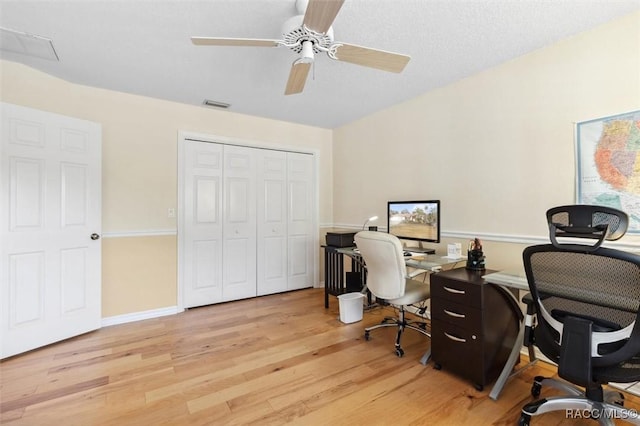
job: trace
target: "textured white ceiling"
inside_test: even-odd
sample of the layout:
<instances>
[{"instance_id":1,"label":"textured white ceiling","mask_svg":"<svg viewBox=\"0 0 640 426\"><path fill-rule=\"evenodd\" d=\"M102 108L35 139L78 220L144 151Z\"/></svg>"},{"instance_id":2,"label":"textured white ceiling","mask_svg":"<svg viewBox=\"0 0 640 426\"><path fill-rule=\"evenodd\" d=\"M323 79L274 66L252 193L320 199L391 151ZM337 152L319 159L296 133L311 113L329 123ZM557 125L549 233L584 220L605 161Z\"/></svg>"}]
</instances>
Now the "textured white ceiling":
<instances>
[{"instance_id":1,"label":"textured white ceiling","mask_svg":"<svg viewBox=\"0 0 640 426\"><path fill-rule=\"evenodd\" d=\"M289 70L296 54L285 48L227 47L193 46L190 36L280 38L282 23L296 13L295 0L130 0L126 1L106 0L0 0L0 26L51 38L59 57L58 62L0 50L0 58L20 62L71 82L200 106L205 98L232 104L231 111L327 128L334 128L399 102L409 99L639 9L640 0L346 0L333 25L336 40L410 55L412 59L400 75L331 60L324 55L317 55L303 94L283 96Z\"/></svg>"}]
</instances>

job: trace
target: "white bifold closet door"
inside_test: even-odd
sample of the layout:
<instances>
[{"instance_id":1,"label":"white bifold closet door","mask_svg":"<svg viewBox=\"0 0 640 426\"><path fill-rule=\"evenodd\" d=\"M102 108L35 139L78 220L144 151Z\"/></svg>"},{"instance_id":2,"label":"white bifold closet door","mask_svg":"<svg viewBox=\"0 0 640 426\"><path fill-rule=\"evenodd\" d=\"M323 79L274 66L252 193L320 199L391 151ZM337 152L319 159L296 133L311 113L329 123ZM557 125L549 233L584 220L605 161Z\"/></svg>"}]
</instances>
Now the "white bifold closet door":
<instances>
[{"instance_id":1,"label":"white bifold closet door","mask_svg":"<svg viewBox=\"0 0 640 426\"><path fill-rule=\"evenodd\" d=\"M287 208L288 218L287 230L288 240L288 278L287 289L291 290L311 287L313 282L314 254L314 235L317 231L314 218L315 195L313 182L314 174L314 163L312 155L288 152L287 157L287 168L288 204Z\"/></svg>"},{"instance_id":2,"label":"white bifold closet door","mask_svg":"<svg viewBox=\"0 0 640 426\"><path fill-rule=\"evenodd\" d=\"M183 260L183 295L186 308L309 287L313 286L314 270L313 252L314 238L314 163L312 155L306 154L197 141L185 140L183 160L183 189L184 195L182 240Z\"/></svg>"},{"instance_id":3,"label":"white bifold closet door","mask_svg":"<svg viewBox=\"0 0 640 426\"><path fill-rule=\"evenodd\" d=\"M256 187L255 166L256 158L254 150L243 147L224 145L223 230L223 264L222 301L228 301L256 296Z\"/></svg>"},{"instance_id":4,"label":"white bifold closet door","mask_svg":"<svg viewBox=\"0 0 640 426\"><path fill-rule=\"evenodd\" d=\"M257 180L258 191L257 208L257 229L258 235L257 244L258 256L257 268L258 275L257 290L258 296L308 287L312 286L313 274L314 215L313 208L315 199L313 181L314 164L312 155L300 153L268 150L258 150Z\"/></svg>"},{"instance_id":5,"label":"white bifold closet door","mask_svg":"<svg viewBox=\"0 0 640 426\"><path fill-rule=\"evenodd\" d=\"M222 205L223 181L223 145L188 141L184 143L182 170L183 180L183 206L179 213L183 216L181 228L179 232L182 239L183 285L183 298L185 307L194 307L223 301L222 285L223 243L222 239L223 219Z\"/></svg>"},{"instance_id":6,"label":"white bifold closet door","mask_svg":"<svg viewBox=\"0 0 640 426\"><path fill-rule=\"evenodd\" d=\"M282 151L266 150L258 150L257 171L258 192L257 203L257 274L258 278L257 295L263 295L280 292L287 290L287 269L288 261L287 238L287 153Z\"/></svg>"}]
</instances>

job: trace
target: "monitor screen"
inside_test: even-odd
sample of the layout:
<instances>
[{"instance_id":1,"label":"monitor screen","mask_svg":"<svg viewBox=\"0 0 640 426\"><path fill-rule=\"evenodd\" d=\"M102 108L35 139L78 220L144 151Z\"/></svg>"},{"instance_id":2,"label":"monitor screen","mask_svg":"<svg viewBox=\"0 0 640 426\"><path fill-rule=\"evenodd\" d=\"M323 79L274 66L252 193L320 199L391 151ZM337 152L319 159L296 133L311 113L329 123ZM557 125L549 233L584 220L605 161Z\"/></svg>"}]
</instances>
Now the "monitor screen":
<instances>
[{"instance_id":1,"label":"monitor screen","mask_svg":"<svg viewBox=\"0 0 640 426\"><path fill-rule=\"evenodd\" d=\"M440 239L440 200L431 200L429 201L392 201L388 202L388 209L387 226L388 232L396 236L401 239L439 243Z\"/></svg>"}]
</instances>

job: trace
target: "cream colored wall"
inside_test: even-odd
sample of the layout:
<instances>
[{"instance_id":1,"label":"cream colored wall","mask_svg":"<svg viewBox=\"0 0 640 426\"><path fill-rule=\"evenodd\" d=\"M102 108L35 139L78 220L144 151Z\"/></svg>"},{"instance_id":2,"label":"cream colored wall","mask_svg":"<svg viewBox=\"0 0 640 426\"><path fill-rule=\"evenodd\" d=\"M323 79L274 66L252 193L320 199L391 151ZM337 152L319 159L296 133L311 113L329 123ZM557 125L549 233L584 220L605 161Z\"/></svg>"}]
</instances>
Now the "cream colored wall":
<instances>
[{"instance_id":1,"label":"cream colored wall","mask_svg":"<svg viewBox=\"0 0 640 426\"><path fill-rule=\"evenodd\" d=\"M108 317L172 306L176 305L177 248L175 236L162 236L107 238L102 241L103 261L103 307L102 316Z\"/></svg>"},{"instance_id":2,"label":"cream colored wall","mask_svg":"<svg viewBox=\"0 0 640 426\"><path fill-rule=\"evenodd\" d=\"M177 143L179 130L314 151L319 154L319 223L332 223L332 134L330 130L243 115L227 111L222 111L164 101L69 83L20 64L2 61L0 65L0 100L7 102L101 123L103 131L103 186L102 191L103 273L103 317L112 316L176 305L176 219L167 217L167 208L177 208Z\"/></svg>"},{"instance_id":3,"label":"cream colored wall","mask_svg":"<svg viewBox=\"0 0 640 426\"><path fill-rule=\"evenodd\" d=\"M529 237L546 238L545 210L556 205L575 203L574 122L640 109L640 13L636 13L560 42L334 130L334 217L336 225L357 225L374 214L386 219L386 201L394 199L417 199L430 198L442 200L442 227L444 238L438 250L446 252L446 242L465 241L468 235L480 234L485 237L485 250L489 267L500 269L520 266L522 249Z\"/></svg>"}]
</instances>

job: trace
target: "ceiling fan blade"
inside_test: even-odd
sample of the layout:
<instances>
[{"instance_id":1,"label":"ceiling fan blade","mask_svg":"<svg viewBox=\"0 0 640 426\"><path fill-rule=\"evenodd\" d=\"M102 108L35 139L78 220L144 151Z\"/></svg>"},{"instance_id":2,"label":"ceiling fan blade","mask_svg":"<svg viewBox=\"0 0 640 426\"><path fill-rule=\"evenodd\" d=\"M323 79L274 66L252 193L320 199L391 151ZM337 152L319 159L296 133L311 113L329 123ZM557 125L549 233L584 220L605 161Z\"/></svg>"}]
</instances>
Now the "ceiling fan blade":
<instances>
[{"instance_id":1,"label":"ceiling fan blade","mask_svg":"<svg viewBox=\"0 0 640 426\"><path fill-rule=\"evenodd\" d=\"M266 39L231 38L207 37L191 37L192 43L196 45L230 46L243 46L266 47L277 47L281 42L280 40Z\"/></svg>"},{"instance_id":2,"label":"ceiling fan blade","mask_svg":"<svg viewBox=\"0 0 640 426\"><path fill-rule=\"evenodd\" d=\"M379 69L385 71L398 73L402 72L404 68L411 58L411 56L381 50L368 48L351 44L339 43L335 53L335 58L339 60L359 65Z\"/></svg>"},{"instance_id":3,"label":"ceiling fan blade","mask_svg":"<svg viewBox=\"0 0 640 426\"><path fill-rule=\"evenodd\" d=\"M309 0L304 17L303 24L309 29L321 33L326 33L329 28L332 24L340 9L344 2L344 0Z\"/></svg>"},{"instance_id":4,"label":"ceiling fan blade","mask_svg":"<svg viewBox=\"0 0 640 426\"><path fill-rule=\"evenodd\" d=\"M300 93L304 90L305 83L312 63L297 61L292 66L284 95L288 95Z\"/></svg>"}]
</instances>

